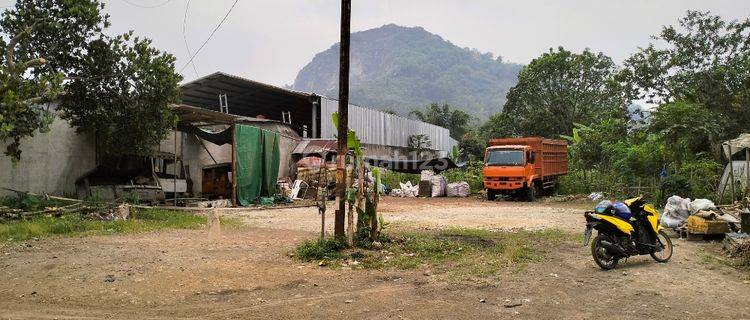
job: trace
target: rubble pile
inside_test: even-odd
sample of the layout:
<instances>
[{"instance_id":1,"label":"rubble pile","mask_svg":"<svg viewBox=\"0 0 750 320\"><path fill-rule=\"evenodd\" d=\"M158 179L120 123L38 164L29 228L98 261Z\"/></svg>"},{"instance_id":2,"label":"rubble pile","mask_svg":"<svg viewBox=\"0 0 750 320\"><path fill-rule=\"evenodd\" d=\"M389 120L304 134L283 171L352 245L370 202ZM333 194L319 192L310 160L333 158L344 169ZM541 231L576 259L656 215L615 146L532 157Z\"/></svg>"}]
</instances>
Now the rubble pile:
<instances>
[{"instance_id":1,"label":"rubble pile","mask_svg":"<svg viewBox=\"0 0 750 320\"><path fill-rule=\"evenodd\" d=\"M416 197L419 191L419 187L417 186L413 186L411 182L407 181L406 183L398 183L400 184L400 188L394 189L391 191L391 196L400 197Z\"/></svg>"}]
</instances>

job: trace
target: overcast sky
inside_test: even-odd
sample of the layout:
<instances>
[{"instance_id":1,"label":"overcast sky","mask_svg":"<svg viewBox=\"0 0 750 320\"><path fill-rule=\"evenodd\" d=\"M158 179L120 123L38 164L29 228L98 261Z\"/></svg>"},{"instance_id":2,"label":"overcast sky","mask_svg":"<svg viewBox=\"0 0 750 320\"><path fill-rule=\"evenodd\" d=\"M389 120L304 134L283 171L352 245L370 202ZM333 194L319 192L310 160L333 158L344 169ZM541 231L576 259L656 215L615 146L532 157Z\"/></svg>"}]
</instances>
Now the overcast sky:
<instances>
[{"instance_id":1,"label":"overcast sky","mask_svg":"<svg viewBox=\"0 0 750 320\"><path fill-rule=\"evenodd\" d=\"M611 56L618 62L649 42L649 36L658 33L662 25L673 24L689 9L711 11L728 19L736 19L750 15L750 1L746 0L577 0L517 1L379 0L353 0L352 31L360 31L391 23L406 26L420 26L462 47L469 47L502 56L504 60L524 64L551 47L563 46L571 50L580 51L587 47ZM299 70L319 52L328 48L339 39L340 0L240 0L228 18L195 60L196 70L202 76L218 70L277 85L291 84ZM153 39L156 47L172 53L178 58L177 69L181 69L189 59L183 40L183 19L188 0L105 0L112 23L111 31L119 33L134 29L136 34ZM235 0L191 0L187 14L186 36L193 53L207 37ZM189 67L182 72L186 80L195 79L197 74ZM0 7L11 4L13 0L0 0ZM138 6L158 6L153 8L143 8Z\"/></svg>"}]
</instances>

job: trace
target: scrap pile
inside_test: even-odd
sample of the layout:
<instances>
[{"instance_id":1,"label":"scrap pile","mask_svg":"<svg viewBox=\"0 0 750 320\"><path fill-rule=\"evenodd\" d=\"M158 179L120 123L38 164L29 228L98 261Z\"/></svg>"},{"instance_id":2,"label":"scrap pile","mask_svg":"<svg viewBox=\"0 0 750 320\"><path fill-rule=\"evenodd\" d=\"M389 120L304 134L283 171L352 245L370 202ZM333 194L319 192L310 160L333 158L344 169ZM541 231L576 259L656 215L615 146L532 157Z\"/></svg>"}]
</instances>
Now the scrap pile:
<instances>
[{"instance_id":1,"label":"scrap pile","mask_svg":"<svg viewBox=\"0 0 750 320\"><path fill-rule=\"evenodd\" d=\"M0 220L22 220L40 217L60 217L67 214L78 214L82 217L92 219L109 221L114 220L126 220L130 216L131 206L127 204L98 202L90 202L74 199L43 194L43 195L4 188L3 189L16 192L17 197L10 197L4 198L4 204L0 206Z\"/></svg>"},{"instance_id":2,"label":"scrap pile","mask_svg":"<svg viewBox=\"0 0 750 320\"><path fill-rule=\"evenodd\" d=\"M702 239L707 236L716 235L721 236L731 231L738 231L740 223L740 206L717 206L711 201L707 199L698 199L692 200L688 198L682 198L676 195L668 198L661 220L663 226L674 229L689 240L693 240Z\"/></svg>"},{"instance_id":3,"label":"scrap pile","mask_svg":"<svg viewBox=\"0 0 750 320\"><path fill-rule=\"evenodd\" d=\"M728 255L732 257L740 259L742 264L746 266L750 266L750 234L746 233L738 233L728 233L725 238L723 244L723 248Z\"/></svg>"},{"instance_id":4,"label":"scrap pile","mask_svg":"<svg viewBox=\"0 0 750 320\"><path fill-rule=\"evenodd\" d=\"M419 189L419 187L417 186L413 186L411 182L407 181L406 183L398 183L400 184L400 188L394 189L391 191L391 195L397 197L416 197L418 193Z\"/></svg>"}]
</instances>

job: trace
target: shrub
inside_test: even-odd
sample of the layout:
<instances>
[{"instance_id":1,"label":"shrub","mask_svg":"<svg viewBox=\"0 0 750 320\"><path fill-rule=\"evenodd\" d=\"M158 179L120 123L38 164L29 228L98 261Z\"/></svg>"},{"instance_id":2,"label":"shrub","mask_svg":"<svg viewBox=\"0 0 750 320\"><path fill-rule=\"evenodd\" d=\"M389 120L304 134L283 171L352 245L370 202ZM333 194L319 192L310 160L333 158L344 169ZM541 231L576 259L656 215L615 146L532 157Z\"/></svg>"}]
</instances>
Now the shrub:
<instances>
[{"instance_id":1,"label":"shrub","mask_svg":"<svg viewBox=\"0 0 750 320\"><path fill-rule=\"evenodd\" d=\"M676 172L676 174L687 178L690 184L690 194L684 195L694 198L712 198L717 188L720 177L719 173L721 169L721 165L712 159L697 159L684 162L681 167Z\"/></svg>"},{"instance_id":2,"label":"shrub","mask_svg":"<svg viewBox=\"0 0 750 320\"><path fill-rule=\"evenodd\" d=\"M483 161L471 161L467 163L466 167L447 170L443 174L449 184L450 183L465 181L470 185L472 192L478 192L484 189L483 184Z\"/></svg>"},{"instance_id":3,"label":"shrub","mask_svg":"<svg viewBox=\"0 0 750 320\"><path fill-rule=\"evenodd\" d=\"M347 247L346 243L333 238L328 238L324 239L320 239L305 241L296 248L295 252L295 256L302 261L323 260L341 259L345 256L340 251Z\"/></svg>"},{"instance_id":4,"label":"shrub","mask_svg":"<svg viewBox=\"0 0 750 320\"><path fill-rule=\"evenodd\" d=\"M681 175L675 174L666 177L662 180L661 187L664 196L668 197L672 195L678 195L683 197L687 197L691 195L691 189L692 189L690 181L685 177Z\"/></svg>"},{"instance_id":5,"label":"shrub","mask_svg":"<svg viewBox=\"0 0 750 320\"><path fill-rule=\"evenodd\" d=\"M400 188L399 183L405 183L409 180L415 186L419 184L420 176L419 174L414 174L404 173L392 171L385 171L381 177L381 182L386 185L389 190L392 189Z\"/></svg>"}]
</instances>

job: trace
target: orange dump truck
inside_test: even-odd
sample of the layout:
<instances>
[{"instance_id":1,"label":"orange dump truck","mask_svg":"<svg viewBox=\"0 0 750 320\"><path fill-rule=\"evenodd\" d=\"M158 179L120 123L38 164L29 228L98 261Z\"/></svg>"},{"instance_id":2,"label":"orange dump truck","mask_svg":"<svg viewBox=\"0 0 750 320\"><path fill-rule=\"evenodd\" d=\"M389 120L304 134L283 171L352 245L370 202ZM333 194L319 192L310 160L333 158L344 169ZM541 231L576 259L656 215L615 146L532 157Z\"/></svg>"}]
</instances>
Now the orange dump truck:
<instances>
[{"instance_id":1,"label":"orange dump truck","mask_svg":"<svg viewBox=\"0 0 750 320\"><path fill-rule=\"evenodd\" d=\"M534 201L538 192L544 192L550 194L555 190L559 177L566 174L568 170L567 145L566 141L549 139L538 137L526 137L522 138L513 138L491 139L485 153L483 175L484 173L484 186L487 191L488 200L494 200L498 195L511 194L522 197L530 201Z\"/></svg>"}]
</instances>

